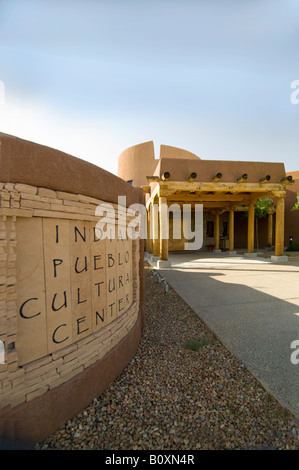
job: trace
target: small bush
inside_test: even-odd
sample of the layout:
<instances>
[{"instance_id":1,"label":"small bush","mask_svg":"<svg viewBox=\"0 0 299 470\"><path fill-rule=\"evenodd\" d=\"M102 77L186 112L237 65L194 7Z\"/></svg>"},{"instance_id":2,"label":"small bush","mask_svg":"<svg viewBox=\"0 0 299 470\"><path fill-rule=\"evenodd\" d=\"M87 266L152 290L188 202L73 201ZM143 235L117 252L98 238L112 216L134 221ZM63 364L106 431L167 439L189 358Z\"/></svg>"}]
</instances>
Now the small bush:
<instances>
[{"instance_id":1,"label":"small bush","mask_svg":"<svg viewBox=\"0 0 299 470\"><path fill-rule=\"evenodd\" d=\"M192 339L186 341L184 347L189 350L197 352L203 347L209 344L211 342L208 340Z\"/></svg>"},{"instance_id":2,"label":"small bush","mask_svg":"<svg viewBox=\"0 0 299 470\"><path fill-rule=\"evenodd\" d=\"M290 243L286 251L299 251L299 243L297 242L294 242Z\"/></svg>"}]
</instances>

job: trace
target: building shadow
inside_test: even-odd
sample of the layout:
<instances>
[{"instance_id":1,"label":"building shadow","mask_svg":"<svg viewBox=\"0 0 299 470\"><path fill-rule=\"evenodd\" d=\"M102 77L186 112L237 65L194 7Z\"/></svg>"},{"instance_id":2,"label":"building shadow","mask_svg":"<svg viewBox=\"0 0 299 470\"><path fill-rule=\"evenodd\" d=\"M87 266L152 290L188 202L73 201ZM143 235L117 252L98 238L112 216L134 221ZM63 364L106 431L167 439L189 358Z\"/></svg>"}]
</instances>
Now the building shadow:
<instances>
[{"instance_id":1,"label":"building shadow","mask_svg":"<svg viewBox=\"0 0 299 470\"><path fill-rule=\"evenodd\" d=\"M252 265L240 272L236 269L218 265L218 267L190 268L175 267L170 269L159 270L159 272L173 288L228 349L239 358L242 362L272 395L285 407L289 409L299 418L299 364L291 363L291 356L295 351L291 347L292 342L299 339L299 291L295 290L299 282L299 270L288 270L284 271L276 270L257 269ZM280 284L280 291L275 295L266 293L270 281ZM246 274L256 283L261 282L260 288L246 285ZM261 276L257 280L258 272Z\"/></svg>"}]
</instances>

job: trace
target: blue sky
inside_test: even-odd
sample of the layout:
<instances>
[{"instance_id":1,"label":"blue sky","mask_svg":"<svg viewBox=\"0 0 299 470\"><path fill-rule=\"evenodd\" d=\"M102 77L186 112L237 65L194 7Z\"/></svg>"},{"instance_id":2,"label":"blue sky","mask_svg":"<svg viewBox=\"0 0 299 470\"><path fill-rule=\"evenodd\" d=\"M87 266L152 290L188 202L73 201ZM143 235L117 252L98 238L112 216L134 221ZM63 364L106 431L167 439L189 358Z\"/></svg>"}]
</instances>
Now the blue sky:
<instances>
[{"instance_id":1,"label":"blue sky","mask_svg":"<svg viewBox=\"0 0 299 470\"><path fill-rule=\"evenodd\" d=\"M176 146L188 150L205 159L217 159L284 162L287 171L299 169L299 105L291 102L291 82L299 79L299 4L296 0L0 0L0 131L53 147L89 161L116 174L118 156L125 148L153 139L158 159L160 144Z\"/></svg>"}]
</instances>

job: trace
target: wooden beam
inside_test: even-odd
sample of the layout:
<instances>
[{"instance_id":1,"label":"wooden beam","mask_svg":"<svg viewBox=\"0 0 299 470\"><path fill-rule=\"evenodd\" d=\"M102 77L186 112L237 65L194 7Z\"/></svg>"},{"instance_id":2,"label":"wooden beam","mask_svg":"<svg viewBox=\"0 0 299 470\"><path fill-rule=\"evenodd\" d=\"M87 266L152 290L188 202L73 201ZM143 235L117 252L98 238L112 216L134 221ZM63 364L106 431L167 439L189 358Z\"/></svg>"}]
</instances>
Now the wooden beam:
<instances>
[{"instance_id":1,"label":"wooden beam","mask_svg":"<svg viewBox=\"0 0 299 470\"><path fill-rule=\"evenodd\" d=\"M223 194L225 193L217 194L207 194L203 193L189 194L191 193L184 194L180 193L176 193L169 196L167 201L171 201L176 202L176 201L199 202L209 202L209 201L213 202L222 201L220 202L229 201L242 201L250 199L250 195L246 194L239 193L235 194ZM263 194L261 192L261 197Z\"/></svg>"},{"instance_id":2,"label":"wooden beam","mask_svg":"<svg viewBox=\"0 0 299 470\"><path fill-rule=\"evenodd\" d=\"M285 177L283 177L280 179L280 183L284 185L286 185L293 184L294 182L294 181L291 175Z\"/></svg>"},{"instance_id":3,"label":"wooden beam","mask_svg":"<svg viewBox=\"0 0 299 470\"><path fill-rule=\"evenodd\" d=\"M212 177L212 181L215 182L219 181L222 177L222 173L218 173Z\"/></svg>"},{"instance_id":4,"label":"wooden beam","mask_svg":"<svg viewBox=\"0 0 299 470\"><path fill-rule=\"evenodd\" d=\"M187 181L192 182L194 181L195 178L196 180L197 174L196 172L192 172L192 173L188 175L187 180Z\"/></svg>"},{"instance_id":5,"label":"wooden beam","mask_svg":"<svg viewBox=\"0 0 299 470\"><path fill-rule=\"evenodd\" d=\"M270 181L271 177L270 175L265 175L267 176L260 177L258 180L260 184L266 183Z\"/></svg>"},{"instance_id":6,"label":"wooden beam","mask_svg":"<svg viewBox=\"0 0 299 470\"><path fill-rule=\"evenodd\" d=\"M237 183L241 183L248 179L248 175L247 174L243 174L237 178L236 179Z\"/></svg>"},{"instance_id":7,"label":"wooden beam","mask_svg":"<svg viewBox=\"0 0 299 470\"><path fill-rule=\"evenodd\" d=\"M253 192L268 193L270 194L274 191L281 191L285 193L285 186L281 184L272 183L268 183L264 185L258 183L239 183L207 182L200 183L196 182L181 182L183 181L176 182L169 181L165 182L159 182L160 192L160 196L168 196L175 193L179 191L203 191L207 192L211 191L218 192L232 192L236 193L241 192Z\"/></svg>"},{"instance_id":8,"label":"wooden beam","mask_svg":"<svg viewBox=\"0 0 299 470\"><path fill-rule=\"evenodd\" d=\"M159 182L160 179L159 176L146 176L146 178L149 183L152 182Z\"/></svg>"},{"instance_id":9,"label":"wooden beam","mask_svg":"<svg viewBox=\"0 0 299 470\"><path fill-rule=\"evenodd\" d=\"M163 181L167 181L170 177L170 173L168 172L164 172L161 178Z\"/></svg>"},{"instance_id":10,"label":"wooden beam","mask_svg":"<svg viewBox=\"0 0 299 470\"><path fill-rule=\"evenodd\" d=\"M143 191L144 194L150 193L150 185L145 185L141 187Z\"/></svg>"}]
</instances>

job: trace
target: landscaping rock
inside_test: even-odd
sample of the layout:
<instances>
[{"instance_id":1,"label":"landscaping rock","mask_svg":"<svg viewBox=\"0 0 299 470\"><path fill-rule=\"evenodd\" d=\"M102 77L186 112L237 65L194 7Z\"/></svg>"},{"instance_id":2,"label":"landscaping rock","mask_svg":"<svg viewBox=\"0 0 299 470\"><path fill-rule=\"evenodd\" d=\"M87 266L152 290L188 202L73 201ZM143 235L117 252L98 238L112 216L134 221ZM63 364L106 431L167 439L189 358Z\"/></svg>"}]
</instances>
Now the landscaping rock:
<instances>
[{"instance_id":1,"label":"landscaping rock","mask_svg":"<svg viewBox=\"0 0 299 470\"><path fill-rule=\"evenodd\" d=\"M298 430L298 421L269 394L236 357L231 354L170 286L166 294L164 286L151 276L150 268L145 266L146 286L146 322L140 344L135 356L129 365L101 396L95 398L89 407L70 420L54 434L36 446L37 449L139 450L178 450L259 449L264 450L299 449Z\"/></svg>"}]
</instances>

